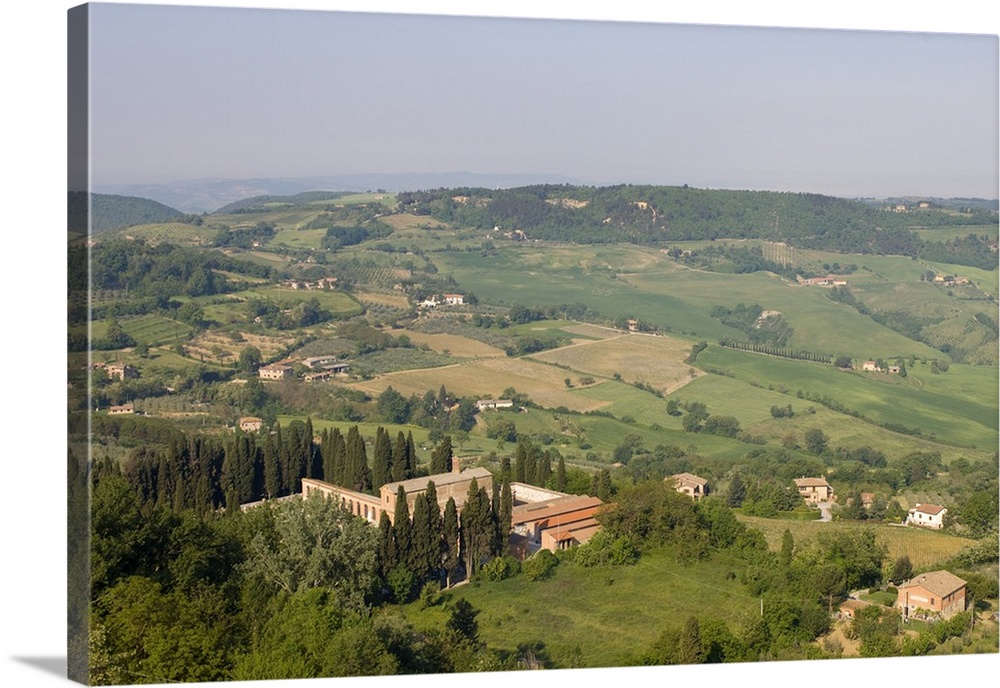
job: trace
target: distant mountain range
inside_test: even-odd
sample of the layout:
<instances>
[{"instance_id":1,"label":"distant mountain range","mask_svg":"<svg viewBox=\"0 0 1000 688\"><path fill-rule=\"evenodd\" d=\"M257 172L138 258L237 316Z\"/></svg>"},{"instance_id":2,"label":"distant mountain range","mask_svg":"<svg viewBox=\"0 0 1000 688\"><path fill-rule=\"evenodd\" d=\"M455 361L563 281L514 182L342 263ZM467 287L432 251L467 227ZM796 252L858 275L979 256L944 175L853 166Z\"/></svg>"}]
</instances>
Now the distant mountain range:
<instances>
[{"instance_id":1,"label":"distant mountain range","mask_svg":"<svg viewBox=\"0 0 1000 688\"><path fill-rule=\"evenodd\" d=\"M485 174L459 171L444 173L420 173L370 174L239 179L205 178L158 184L138 184L98 185L93 188L94 193L113 194L152 199L186 213L213 212L231 203L252 197L270 195L286 196L308 191L354 191L359 192L381 190L388 192L413 191L457 187L508 188L540 184L582 184L579 180L559 175L527 174Z\"/></svg>"}]
</instances>

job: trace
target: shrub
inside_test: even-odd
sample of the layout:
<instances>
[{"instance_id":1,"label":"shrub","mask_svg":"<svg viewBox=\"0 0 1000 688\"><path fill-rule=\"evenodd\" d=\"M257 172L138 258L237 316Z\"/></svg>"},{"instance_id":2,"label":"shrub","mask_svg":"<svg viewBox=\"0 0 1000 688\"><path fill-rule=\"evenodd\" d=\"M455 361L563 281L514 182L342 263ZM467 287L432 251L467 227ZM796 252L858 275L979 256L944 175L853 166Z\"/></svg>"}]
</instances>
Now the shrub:
<instances>
[{"instance_id":1,"label":"shrub","mask_svg":"<svg viewBox=\"0 0 1000 688\"><path fill-rule=\"evenodd\" d=\"M478 575L481 579L494 582L503 580L517 575L521 570L521 565L513 556L505 555L507 556L497 557L488 562L479 570Z\"/></svg>"},{"instance_id":2,"label":"shrub","mask_svg":"<svg viewBox=\"0 0 1000 688\"><path fill-rule=\"evenodd\" d=\"M555 555L547 549L542 549L524 562L521 569L529 581L537 581L548 577L553 569L559 562Z\"/></svg>"}]
</instances>

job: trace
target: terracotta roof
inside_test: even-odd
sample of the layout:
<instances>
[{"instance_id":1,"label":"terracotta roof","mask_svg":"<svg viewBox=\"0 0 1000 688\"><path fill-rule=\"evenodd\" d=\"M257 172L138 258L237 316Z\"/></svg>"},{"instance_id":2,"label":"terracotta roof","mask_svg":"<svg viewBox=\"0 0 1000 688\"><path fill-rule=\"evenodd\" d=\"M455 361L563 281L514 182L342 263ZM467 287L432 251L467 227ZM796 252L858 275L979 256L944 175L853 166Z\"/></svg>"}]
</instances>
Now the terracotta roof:
<instances>
[{"instance_id":1,"label":"terracotta roof","mask_svg":"<svg viewBox=\"0 0 1000 688\"><path fill-rule=\"evenodd\" d=\"M703 486L707 485L707 480L696 475L686 472L678 474L672 476L673 479L677 481L679 485L690 484L694 484Z\"/></svg>"},{"instance_id":2,"label":"terracotta roof","mask_svg":"<svg viewBox=\"0 0 1000 688\"><path fill-rule=\"evenodd\" d=\"M385 484L380 488L380 492L389 489L394 495L400 486L408 493L426 490L428 482L433 482L438 487L475 478L480 479L493 475L486 469L481 467L463 469L460 473L445 473L409 479Z\"/></svg>"},{"instance_id":3,"label":"terracotta roof","mask_svg":"<svg viewBox=\"0 0 1000 688\"><path fill-rule=\"evenodd\" d=\"M931 515L936 515L942 512L946 508L943 506L928 504L918 504L910 511L917 511Z\"/></svg>"},{"instance_id":4,"label":"terracotta roof","mask_svg":"<svg viewBox=\"0 0 1000 688\"><path fill-rule=\"evenodd\" d=\"M940 597L945 597L967 585L966 581L945 570L939 570L918 575L898 587L900 588L921 587L932 593L936 594Z\"/></svg>"},{"instance_id":5,"label":"terracotta roof","mask_svg":"<svg viewBox=\"0 0 1000 688\"><path fill-rule=\"evenodd\" d=\"M793 479L797 487L829 487L829 485L825 479L821 478L808 478L805 477L797 479Z\"/></svg>"},{"instance_id":6,"label":"terracotta roof","mask_svg":"<svg viewBox=\"0 0 1000 688\"><path fill-rule=\"evenodd\" d=\"M603 505L603 501L596 497L580 496L567 496L539 502L526 504L515 507L512 514L512 524L515 525L558 517L566 514Z\"/></svg>"}]
</instances>

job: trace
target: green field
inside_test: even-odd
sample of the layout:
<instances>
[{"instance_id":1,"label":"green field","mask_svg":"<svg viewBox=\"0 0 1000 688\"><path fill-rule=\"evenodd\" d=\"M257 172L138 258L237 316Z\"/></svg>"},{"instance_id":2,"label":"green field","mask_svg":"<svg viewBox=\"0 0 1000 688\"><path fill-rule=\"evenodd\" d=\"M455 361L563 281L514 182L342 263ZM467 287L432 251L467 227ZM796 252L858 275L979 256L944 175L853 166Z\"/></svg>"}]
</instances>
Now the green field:
<instances>
[{"instance_id":1,"label":"green field","mask_svg":"<svg viewBox=\"0 0 1000 688\"><path fill-rule=\"evenodd\" d=\"M870 529L874 531L877 543L885 545L888 551L887 561L891 562L900 556L907 554L916 570L933 568L941 565L965 547L971 545L974 541L941 532L932 531L914 526L905 527L882 524L868 524L857 522L840 522L834 523L811 521L798 521L760 518L739 514L738 519L749 527L762 531L771 549L775 551L780 549L783 532L787 529L792 535L797 547L806 547L833 532L856 532Z\"/></svg>"},{"instance_id":2,"label":"green field","mask_svg":"<svg viewBox=\"0 0 1000 688\"><path fill-rule=\"evenodd\" d=\"M480 638L494 649L513 653L521 643L543 642L554 668L627 666L667 628L679 627L689 615L718 617L733 627L759 608L759 598L749 596L739 583L726 577L743 566L722 554L713 555L710 560L689 566L678 564L669 552L659 551L643 555L635 566L582 568L569 564L557 565L550 579L529 583L522 576L494 583L471 584L445 592L448 602L463 597L479 611ZM417 630L441 628L449 616L447 605L421 609L419 601L403 609Z\"/></svg>"},{"instance_id":3,"label":"green field","mask_svg":"<svg viewBox=\"0 0 1000 688\"><path fill-rule=\"evenodd\" d=\"M711 346L699 355L698 364L732 371L736 380L747 382L754 380L765 387L784 385L794 396L798 390L833 399L877 422L898 424L912 429L919 428L924 436L961 446L985 448L996 447L998 442L998 410L997 391L1000 378L997 367L951 365L947 373L932 376L928 365L918 363L905 380L885 374L840 371L828 365L790 361ZM787 399L796 406L812 402L798 401L795 397Z\"/></svg>"}]
</instances>

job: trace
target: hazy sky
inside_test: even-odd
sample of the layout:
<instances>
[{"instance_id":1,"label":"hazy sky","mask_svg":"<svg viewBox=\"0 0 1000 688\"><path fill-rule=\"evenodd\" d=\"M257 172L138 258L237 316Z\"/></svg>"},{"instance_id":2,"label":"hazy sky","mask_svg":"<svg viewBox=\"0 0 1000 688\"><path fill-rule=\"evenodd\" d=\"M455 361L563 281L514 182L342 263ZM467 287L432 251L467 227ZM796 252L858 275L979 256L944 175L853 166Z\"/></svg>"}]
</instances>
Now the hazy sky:
<instances>
[{"instance_id":1,"label":"hazy sky","mask_svg":"<svg viewBox=\"0 0 1000 688\"><path fill-rule=\"evenodd\" d=\"M595 184L627 182L816 192L847 196L923 195L997 197L998 180L998 42L996 36L890 32L720 27L627 22L398 15L308 11L96 4L91 6L92 183L99 184L147 183L206 177L258 177L410 172L542 173L566 176Z\"/></svg>"}]
</instances>

